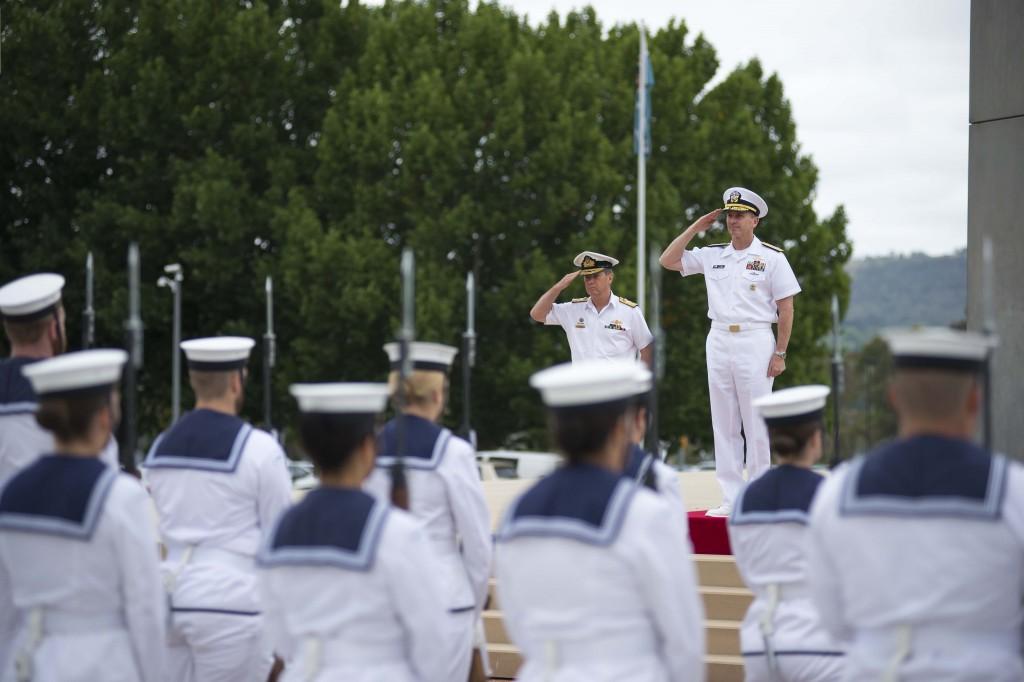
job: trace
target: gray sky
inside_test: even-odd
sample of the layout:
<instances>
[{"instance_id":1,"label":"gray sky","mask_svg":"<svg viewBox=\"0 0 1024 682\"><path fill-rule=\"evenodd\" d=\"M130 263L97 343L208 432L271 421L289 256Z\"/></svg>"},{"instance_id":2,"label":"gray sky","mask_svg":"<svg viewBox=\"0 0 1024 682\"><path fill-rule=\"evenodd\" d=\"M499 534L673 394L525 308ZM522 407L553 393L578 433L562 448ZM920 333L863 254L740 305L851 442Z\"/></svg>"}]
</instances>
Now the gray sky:
<instances>
[{"instance_id":1,"label":"gray sky","mask_svg":"<svg viewBox=\"0 0 1024 682\"><path fill-rule=\"evenodd\" d=\"M683 18L692 34L702 32L718 53L721 66L715 83L738 64L758 56L768 73L778 72L791 103L803 152L812 156L820 172L815 206L820 216L831 212L838 203L846 205L855 256L922 251L936 256L966 246L967 225L968 78L969 70L969 0L643 0L502 0L502 4L538 23L554 8L563 17L569 10L591 4L605 27L642 20L652 32L674 17Z\"/></svg>"}]
</instances>

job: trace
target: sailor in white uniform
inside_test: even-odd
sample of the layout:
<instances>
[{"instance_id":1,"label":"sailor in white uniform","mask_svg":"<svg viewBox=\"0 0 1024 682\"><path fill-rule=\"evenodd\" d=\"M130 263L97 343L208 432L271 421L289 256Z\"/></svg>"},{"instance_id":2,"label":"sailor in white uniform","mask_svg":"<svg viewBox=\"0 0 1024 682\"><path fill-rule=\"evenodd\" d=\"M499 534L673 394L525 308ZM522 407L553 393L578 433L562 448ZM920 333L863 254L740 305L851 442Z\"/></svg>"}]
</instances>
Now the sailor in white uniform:
<instances>
[{"instance_id":1,"label":"sailor in white uniform","mask_svg":"<svg viewBox=\"0 0 1024 682\"><path fill-rule=\"evenodd\" d=\"M119 419L117 384L128 354L121 350L88 350L34 363L23 368L39 401L37 420L55 435L55 453L37 459L10 479L0 495L0 583L8 584L14 604L23 616L13 643L11 660L0 674L3 681L64 682L159 682L163 673L166 612L147 495L138 481L101 463L97 457ZM12 619L15 613L3 609L0 621Z\"/></svg>"},{"instance_id":2,"label":"sailor in white uniform","mask_svg":"<svg viewBox=\"0 0 1024 682\"><path fill-rule=\"evenodd\" d=\"M1020 647L1024 597L1024 468L1001 455L993 454L972 442L981 408L980 373L991 345L987 336L948 329L920 329L887 333L894 362L888 395L899 420L899 437L836 471L820 488L811 510L808 572L812 594L825 625L837 638L849 639L844 680L978 680L995 681L1024 679Z\"/></svg>"},{"instance_id":3,"label":"sailor in white uniform","mask_svg":"<svg viewBox=\"0 0 1024 682\"><path fill-rule=\"evenodd\" d=\"M662 266L686 276L704 274L711 325L706 344L709 393L715 451L716 476L722 491L722 504L707 515L729 517L735 497L744 483L744 467L750 482L767 471L770 465L770 450L764 424L753 408L753 400L771 393L774 378L784 372L794 316L794 297L802 290L782 249L762 241L753 233L768 212L768 205L761 196L744 187L730 187L723 194L724 207L703 215L672 241L659 258ZM694 236L709 229L720 213L724 212L731 241L687 250ZM777 338L772 332L772 323L777 324Z\"/></svg>"},{"instance_id":4,"label":"sailor in white uniform","mask_svg":"<svg viewBox=\"0 0 1024 682\"><path fill-rule=\"evenodd\" d=\"M651 371L641 363L636 363L636 370L635 382L638 393L635 400L632 430L633 437L628 450L623 473L627 477L666 497L680 514L681 527L677 530L688 537L688 524L685 507L679 483L678 473L659 458L644 449L644 445L650 414L649 410L653 380Z\"/></svg>"},{"instance_id":5,"label":"sailor in white uniform","mask_svg":"<svg viewBox=\"0 0 1024 682\"><path fill-rule=\"evenodd\" d=\"M576 256L573 263L578 269L566 275L539 298L530 311L532 320L541 324L561 326L566 333L573 363L588 359L634 359L638 356L650 366L653 350L653 336L638 304L624 297L615 295L611 288L614 277L614 267L620 262L613 257L591 251L584 251ZM557 304L557 297L582 274L588 296Z\"/></svg>"},{"instance_id":6,"label":"sailor in white uniform","mask_svg":"<svg viewBox=\"0 0 1024 682\"><path fill-rule=\"evenodd\" d=\"M462 682L465 678L447 678L449 663L448 616L442 581L444 572L430 546L423 525L411 515L365 493L359 486L375 466L375 419L387 403L387 384L297 384L290 387L301 409L299 432L303 448L316 466L321 484L281 517L258 559L267 630L277 654L286 661L283 681L410 682Z\"/></svg>"},{"instance_id":7,"label":"sailor in white uniform","mask_svg":"<svg viewBox=\"0 0 1024 682\"><path fill-rule=\"evenodd\" d=\"M551 411L554 441L567 458L566 464L538 482L511 504L498 532L495 564L498 590L505 627L525 658L517 678L522 682L563 682L576 681L655 682L704 680L705 643L703 613L687 538L679 529L672 502L621 475L630 436L636 373L634 361L590 361L557 366L535 374L531 379Z\"/></svg>"},{"instance_id":8,"label":"sailor in white uniform","mask_svg":"<svg viewBox=\"0 0 1024 682\"><path fill-rule=\"evenodd\" d=\"M35 419L37 400L29 382L22 374L21 369L34 362L59 355L66 351L65 313L62 303L63 276L51 273L41 273L20 278L0 287L0 314L11 349L10 357L0 361L0 489L8 478L43 454L52 452L54 447L53 435L38 425ZM117 468L117 441L111 436L100 455L101 461Z\"/></svg>"},{"instance_id":9,"label":"sailor in white uniform","mask_svg":"<svg viewBox=\"0 0 1024 682\"><path fill-rule=\"evenodd\" d=\"M37 361L65 353L66 347L65 314L61 300L64 278L54 273L41 273L20 278L0 287L0 315L10 347L10 358L0 360L0 490L10 477L42 456L54 452L54 435L36 422L37 397L22 369ZM17 620L8 618L6 631L0 624L0 671L7 662ZM100 456L100 460L116 468L118 451L115 438L111 435ZM15 613L8 590L0 579L0 612Z\"/></svg>"},{"instance_id":10,"label":"sailor in white uniform","mask_svg":"<svg viewBox=\"0 0 1024 682\"><path fill-rule=\"evenodd\" d=\"M393 393L402 392L402 414L385 424L378 438L376 468L366 481L365 489L380 501L390 502L391 470L400 454L407 481L410 513L424 524L428 539L441 564L442 593L449 616L448 631L453 652L444 679L456 681L468 678L478 616L484 607L490 574L492 545L490 517L478 471L473 446L436 423L444 413L448 389L447 372L458 349L435 343L413 342L409 348L413 371L401 387L399 375L400 350L397 342L384 345L392 366L389 381ZM399 441L404 441L404 451L399 453Z\"/></svg>"},{"instance_id":11,"label":"sailor in white uniform","mask_svg":"<svg viewBox=\"0 0 1024 682\"><path fill-rule=\"evenodd\" d=\"M191 385L197 397L196 407L155 440L144 463L146 478L157 509L161 538L167 553L162 569L171 605L172 623L169 634L168 682L248 681L265 679L272 665L272 652L264 639L254 557L278 516L290 505L291 486L283 451L273 436L248 424L237 416L243 400L247 361L254 340L241 337L214 337L185 341L181 345L188 362Z\"/></svg>"},{"instance_id":12,"label":"sailor in white uniform","mask_svg":"<svg viewBox=\"0 0 1024 682\"><path fill-rule=\"evenodd\" d=\"M739 572L755 596L741 627L741 650L744 657L745 679L749 682L837 682L842 678L843 648L824 628L811 598L807 582L807 527L810 505L823 478L809 468L822 457L822 414L830 388L814 385L783 389L755 401L755 407L767 424L771 446L779 465L746 486L737 499L729 524L730 541Z\"/></svg>"}]
</instances>

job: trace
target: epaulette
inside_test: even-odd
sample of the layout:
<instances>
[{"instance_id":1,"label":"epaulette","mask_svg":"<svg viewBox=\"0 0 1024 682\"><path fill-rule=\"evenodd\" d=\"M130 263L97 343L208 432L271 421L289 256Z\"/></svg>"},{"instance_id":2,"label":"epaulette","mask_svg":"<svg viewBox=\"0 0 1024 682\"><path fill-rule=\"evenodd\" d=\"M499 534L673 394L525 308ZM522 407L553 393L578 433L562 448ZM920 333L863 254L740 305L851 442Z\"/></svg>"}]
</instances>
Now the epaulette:
<instances>
[{"instance_id":1,"label":"epaulette","mask_svg":"<svg viewBox=\"0 0 1024 682\"><path fill-rule=\"evenodd\" d=\"M707 245L707 248L723 248L729 245L730 242L726 242L724 243L720 243Z\"/></svg>"},{"instance_id":2,"label":"epaulette","mask_svg":"<svg viewBox=\"0 0 1024 682\"><path fill-rule=\"evenodd\" d=\"M638 307L638 304L624 297L620 296L619 295L618 300L622 303L632 308Z\"/></svg>"},{"instance_id":3,"label":"epaulette","mask_svg":"<svg viewBox=\"0 0 1024 682\"><path fill-rule=\"evenodd\" d=\"M784 253L784 249L766 242L762 242L762 245L770 249L780 253Z\"/></svg>"},{"instance_id":4,"label":"epaulette","mask_svg":"<svg viewBox=\"0 0 1024 682\"><path fill-rule=\"evenodd\" d=\"M582 297L580 298L574 298L570 301L573 303L584 303L588 301L588 297Z\"/></svg>"}]
</instances>

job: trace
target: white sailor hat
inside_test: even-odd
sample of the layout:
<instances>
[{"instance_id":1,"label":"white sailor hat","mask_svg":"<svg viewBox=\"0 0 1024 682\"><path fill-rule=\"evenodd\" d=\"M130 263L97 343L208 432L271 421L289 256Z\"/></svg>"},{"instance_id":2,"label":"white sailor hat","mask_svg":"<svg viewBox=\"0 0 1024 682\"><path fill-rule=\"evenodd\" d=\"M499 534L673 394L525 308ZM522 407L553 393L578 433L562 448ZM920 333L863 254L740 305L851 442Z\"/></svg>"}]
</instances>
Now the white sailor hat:
<instances>
[{"instance_id":1,"label":"white sailor hat","mask_svg":"<svg viewBox=\"0 0 1024 682\"><path fill-rule=\"evenodd\" d=\"M123 367L128 357L124 350L116 349L94 349L69 353L23 366L22 371L39 397L58 397L108 391L120 381Z\"/></svg>"},{"instance_id":2,"label":"white sailor hat","mask_svg":"<svg viewBox=\"0 0 1024 682\"><path fill-rule=\"evenodd\" d=\"M223 371L229 371L243 368L247 363L252 348L255 344L254 340L248 337L223 336L192 339L181 342L180 346L184 352L188 361L188 366L191 370L216 372Z\"/></svg>"},{"instance_id":3,"label":"white sailor hat","mask_svg":"<svg viewBox=\"0 0 1024 682\"><path fill-rule=\"evenodd\" d=\"M388 385L381 383L308 383L304 384L292 384L288 389L297 401L301 412L306 413L362 414L377 414L384 410L389 394Z\"/></svg>"},{"instance_id":4,"label":"white sailor hat","mask_svg":"<svg viewBox=\"0 0 1024 682\"><path fill-rule=\"evenodd\" d=\"M635 361L634 366L634 372L632 380L634 391L634 395L642 396L650 392L653 386L653 374L644 362L639 361Z\"/></svg>"},{"instance_id":5,"label":"white sailor hat","mask_svg":"<svg viewBox=\"0 0 1024 682\"><path fill-rule=\"evenodd\" d=\"M586 275L597 273L605 269L610 269L618 265L619 260L606 255L591 251L583 251L574 258L573 264L579 268L581 274Z\"/></svg>"},{"instance_id":6,"label":"white sailor hat","mask_svg":"<svg viewBox=\"0 0 1024 682\"><path fill-rule=\"evenodd\" d=\"M883 330L882 334L889 346L895 368L916 368L974 372L982 368L989 352L996 344L993 338L974 332L964 331L941 327L923 327Z\"/></svg>"},{"instance_id":7,"label":"white sailor hat","mask_svg":"<svg viewBox=\"0 0 1024 682\"><path fill-rule=\"evenodd\" d=\"M730 187L723 192L723 199L724 205L723 210L734 210L755 212L758 218L762 218L766 216L768 212L768 206L764 199L754 192L748 189L741 187Z\"/></svg>"},{"instance_id":8,"label":"white sailor hat","mask_svg":"<svg viewBox=\"0 0 1024 682\"><path fill-rule=\"evenodd\" d=\"M574 363L564 363L538 372L531 376L530 385L541 393L542 400L548 407L557 408L605 404L633 398L638 394L637 367L634 360L601 360L593 359Z\"/></svg>"},{"instance_id":9,"label":"white sailor hat","mask_svg":"<svg viewBox=\"0 0 1024 682\"><path fill-rule=\"evenodd\" d=\"M459 350L452 346L429 342L412 342L409 346L409 353L414 370L447 372ZM395 342L384 344L383 348L389 358L391 369L398 370L401 361L400 352L400 344Z\"/></svg>"},{"instance_id":10,"label":"white sailor hat","mask_svg":"<svg viewBox=\"0 0 1024 682\"><path fill-rule=\"evenodd\" d=\"M65 280L61 275L50 273L41 273L23 277L13 281L0 288L0 316L7 320L16 321L28 321L42 318L53 312L61 298L61 293Z\"/></svg>"},{"instance_id":11,"label":"white sailor hat","mask_svg":"<svg viewBox=\"0 0 1024 682\"><path fill-rule=\"evenodd\" d=\"M805 385L779 390L753 400L753 406L769 426L802 423L821 419L830 389L827 385Z\"/></svg>"}]
</instances>

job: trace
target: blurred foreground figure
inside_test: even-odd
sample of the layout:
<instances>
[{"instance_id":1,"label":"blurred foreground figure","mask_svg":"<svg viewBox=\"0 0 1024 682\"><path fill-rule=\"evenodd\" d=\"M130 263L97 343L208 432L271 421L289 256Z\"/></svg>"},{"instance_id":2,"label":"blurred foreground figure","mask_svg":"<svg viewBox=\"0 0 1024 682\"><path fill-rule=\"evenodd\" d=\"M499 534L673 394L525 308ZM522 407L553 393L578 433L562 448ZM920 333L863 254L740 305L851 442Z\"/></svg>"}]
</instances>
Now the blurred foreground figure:
<instances>
[{"instance_id":1,"label":"blurred foreground figure","mask_svg":"<svg viewBox=\"0 0 1024 682\"><path fill-rule=\"evenodd\" d=\"M555 443L568 459L565 465L533 486L510 506L497 536L496 572L505 625L512 639L522 652L525 660L517 678L522 682L575 680L661 682L704 679L704 622L690 549L672 501L621 475L630 439L637 385L637 364L633 361L595 360L553 367L532 376L531 384L539 390L550 411Z\"/></svg>"},{"instance_id":2,"label":"blurred foreground figure","mask_svg":"<svg viewBox=\"0 0 1024 682\"><path fill-rule=\"evenodd\" d=\"M282 516L259 559L267 628L276 653L286 661L283 681L407 682L444 682L450 661L447 612L442 583L443 572L420 523L409 514L363 492L360 487L375 465L375 420L386 404L388 389L385 384L296 384L290 388L301 410L299 430L303 448L317 467L321 485Z\"/></svg>"},{"instance_id":3,"label":"blurred foreground figure","mask_svg":"<svg viewBox=\"0 0 1024 682\"><path fill-rule=\"evenodd\" d=\"M811 511L808 572L813 596L824 624L835 637L848 640L844 680L1024 680L1021 652L1022 599L1024 595L1024 471L1018 464L984 450L972 442L981 406L979 379L990 346L988 337L944 328L891 332L888 336L894 367L888 394L899 419L899 438L841 468L822 485Z\"/></svg>"},{"instance_id":4,"label":"blurred foreground figure","mask_svg":"<svg viewBox=\"0 0 1024 682\"><path fill-rule=\"evenodd\" d=\"M0 587L8 589L21 617L11 656L1 678L6 681L65 682L104 680L114 682L157 682L162 679L165 657L165 598L158 571L157 541L151 525L148 497L137 480L102 463L98 457L119 420L117 387L128 354L120 350L88 350L26 365L24 372L40 402L36 419L54 435L55 453L44 455L12 477L0 495ZM0 611L0 622L15 617L14 611Z\"/></svg>"},{"instance_id":5,"label":"blurred foreground figure","mask_svg":"<svg viewBox=\"0 0 1024 682\"><path fill-rule=\"evenodd\" d=\"M811 504L823 478L810 469L822 456L822 415L830 388L816 385L783 389L753 402L767 425L771 447L779 465L751 483L740 493L729 524L730 540L737 566L745 583L756 594L741 628L741 645L747 682L838 682L842 675L843 649L822 626L807 585L807 526Z\"/></svg>"}]
</instances>

